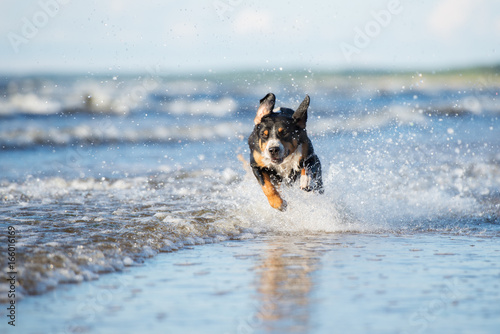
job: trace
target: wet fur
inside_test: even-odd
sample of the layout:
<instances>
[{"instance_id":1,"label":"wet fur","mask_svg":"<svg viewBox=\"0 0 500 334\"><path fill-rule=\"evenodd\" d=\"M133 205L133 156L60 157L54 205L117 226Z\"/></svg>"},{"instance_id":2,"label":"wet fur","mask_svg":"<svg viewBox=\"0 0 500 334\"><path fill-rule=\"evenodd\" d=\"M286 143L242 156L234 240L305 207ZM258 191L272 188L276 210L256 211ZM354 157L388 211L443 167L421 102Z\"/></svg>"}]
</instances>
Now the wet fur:
<instances>
[{"instance_id":1,"label":"wet fur","mask_svg":"<svg viewBox=\"0 0 500 334\"><path fill-rule=\"evenodd\" d=\"M275 95L269 92L261 101L254 120L255 126L248 140L250 151L250 165L253 173L262 187L263 191L272 207L281 210L285 210L287 205L278 192L279 186L283 183L290 185L300 178L300 186L302 190L323 193L323 187L320 161L314 152L313 146L306 133L307 111L310 100L308 95L296 111L288 108L281 108L274 111Z\"/></svg>"}]
</instances>

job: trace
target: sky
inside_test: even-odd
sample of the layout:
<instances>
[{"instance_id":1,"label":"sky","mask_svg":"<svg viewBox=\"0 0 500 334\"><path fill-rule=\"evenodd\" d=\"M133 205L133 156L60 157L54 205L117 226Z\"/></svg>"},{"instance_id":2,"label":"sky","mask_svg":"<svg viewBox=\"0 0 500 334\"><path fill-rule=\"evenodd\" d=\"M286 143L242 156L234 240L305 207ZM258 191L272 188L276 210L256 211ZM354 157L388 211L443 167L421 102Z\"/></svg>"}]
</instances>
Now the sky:
<instances>
[{"instance_id":1,"label":"sky","mask_svg":"<svg viewBox=\"0 0 500 334\"><path fill-rule=\"evenodd\" d=\"M353 68L399 70L443 70L476 65L491 65L500 63L500 0L311 0L307 1L193 0L176 1L136 0L0 0L0 74L71 73L157 72L186 74L245 70L300 69L344 70Z\"/></svg>"}]
</instances>

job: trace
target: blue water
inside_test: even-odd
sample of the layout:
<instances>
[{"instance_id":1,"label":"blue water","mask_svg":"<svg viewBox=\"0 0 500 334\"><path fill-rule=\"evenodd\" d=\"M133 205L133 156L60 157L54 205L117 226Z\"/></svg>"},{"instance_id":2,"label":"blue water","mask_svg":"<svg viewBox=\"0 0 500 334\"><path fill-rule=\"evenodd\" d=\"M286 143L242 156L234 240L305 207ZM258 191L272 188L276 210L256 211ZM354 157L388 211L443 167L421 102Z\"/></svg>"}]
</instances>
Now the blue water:
<instances>
[{"instance_id":1,"label":"blue water","mask_svg":"<svg viewBox=\"0 0 500 334\"><path fill-rule=\"evenodd\" d=\"M265 75L254 73L202 77L126 77L86 76L3 78L0 87L0 230L3 234L11 224L19 231L19 291L22 296L43 293L64 283L80 282L96 278L101 273L119 271L162 252L169 252L190 245L200 245L228 240L247 240L261 234L336 233L452 234L498 238L500 231L500 112L498 83L444 78L407 75L375 77L308 73ZM278 106L296 108L307 92L311 97L307 132L324 167L325 196L318 197L293 189L282 189L290 208L284 214L271 209L253 176L248 174L237 156L249 157L246 139L250 133L258 101L268 92L276 93Z\"/></svg>"}]
</instances>

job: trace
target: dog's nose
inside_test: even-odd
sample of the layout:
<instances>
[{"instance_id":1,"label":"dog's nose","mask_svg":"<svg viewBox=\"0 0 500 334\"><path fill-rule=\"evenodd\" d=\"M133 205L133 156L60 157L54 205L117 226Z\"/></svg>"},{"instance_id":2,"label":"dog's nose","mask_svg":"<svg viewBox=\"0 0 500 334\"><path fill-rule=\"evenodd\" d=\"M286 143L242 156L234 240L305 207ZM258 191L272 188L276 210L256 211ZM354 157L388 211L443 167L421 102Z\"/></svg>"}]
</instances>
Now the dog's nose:
<instances>
[{"instance_id":1,"label":"dog's nose","mask_svg":"<svg viewBox=\"0 0 500 334\"><path fill-rule=\"evenodd\" d=\"M280 151L280 150L279 146L274 146L276 147L270 147L269 149L269 153L272 155L278 155Z\"/></svg>"}]
</instances>

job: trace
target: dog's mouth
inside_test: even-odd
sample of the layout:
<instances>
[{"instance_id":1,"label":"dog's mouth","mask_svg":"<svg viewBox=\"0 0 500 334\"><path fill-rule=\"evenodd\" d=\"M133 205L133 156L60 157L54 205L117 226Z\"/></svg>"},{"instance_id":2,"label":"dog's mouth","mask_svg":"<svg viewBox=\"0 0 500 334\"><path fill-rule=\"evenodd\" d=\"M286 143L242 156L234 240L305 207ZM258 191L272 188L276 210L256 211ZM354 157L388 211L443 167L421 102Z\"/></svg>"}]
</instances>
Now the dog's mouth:
<instances>
[{"instance_id":1,"label":"dog's mouth","mask_svg":"<svg viewBox=\"0 0 500 334\"><path fill-rule=\"evenodd\" d=\"M286 149L282 144L276 145L276 143L273 144L275 145L270 145L266 150L266 154L268 159L270 160L272 164L278 165L282 163L288 154L287 150Z\"/></svg>"},{"instance_id":2,"label":"dog's mouth","mask_svg":"<svg viewBox=\"0 0 500 334\"><path fill-rule=\"evenodd\" d=\"M271 157L271 162L275 164L280 164L282 163L284 159L283 158L275 157L277 158Z\"/></svg>"},{"instance_id":3,"label":"dog's mouth","mask_svg":"<svg viewBox=\"0 0 500 334\"><path fill-rule=\"evenodd\" d=\"M287 155L287 151L283 152L280 152L276 154L272 154L270 155L270 159L272 163L278 165L282 163L284 161L288 154Z\"/></svg>"}]
</instances>

